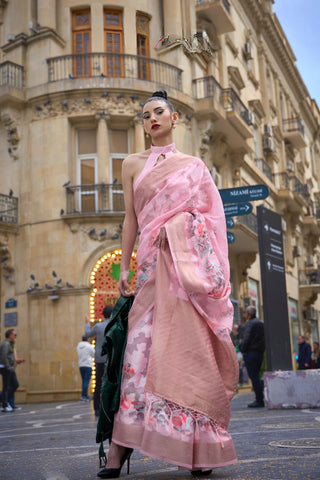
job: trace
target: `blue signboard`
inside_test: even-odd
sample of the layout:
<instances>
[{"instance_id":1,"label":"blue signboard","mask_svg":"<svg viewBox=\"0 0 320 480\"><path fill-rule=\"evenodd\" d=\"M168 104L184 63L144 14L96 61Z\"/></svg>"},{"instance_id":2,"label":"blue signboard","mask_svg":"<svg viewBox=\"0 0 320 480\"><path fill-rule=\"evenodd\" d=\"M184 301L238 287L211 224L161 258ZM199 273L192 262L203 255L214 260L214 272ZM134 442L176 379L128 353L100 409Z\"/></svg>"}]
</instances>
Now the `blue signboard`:
<instances>
[{"instance_id":1,"label":"blue signboard","mask_svg":"<svg viewBox=\"0 0 320 480\"><path fill-rule=\"evenodd\" d=\"M7 327L12 327L17 326L17 312L14 312L10 313L5 313L4 316L4 326Z\"/></svg>"},{"instance_id":2,"label":"blue signboard","mask_svg":"<svg viewBox=\"0 0 320 480\"><path fill-rule=\"evenodd\" d=\"M227 231L227 240L229 244L232 243L236 242L235 241L235 235L231 232Z\"/></svg>"},{"instance_id":3,"label":"blue signboard","mask_svg":"<svg viewBox=\"0 0 320 480\"><path fill-rule=\"evenodd\" d=\"M244 203L239 203L231 205L224 205L224 212L226 217L239 216L248 214L252 212L252 204L248 202Z\"/></svg>"},{"instance_id":4,"label":"blue signboard","mask_svg":"<svg viewBox=\"0 0 320 480\"><path fill-rule=\"evenodd\" d=\"M7 300L5 304L5 308L7 309L12 308L16 308L17 306L17 300L13 298L11 298Z\"/></svg>"},{"instance_id":5,"label":"blue signboard","mask_svg":"<svg viewBox=\"0 0 320 480\"><path fill-rule=\"evenodd\" d=\"M228 229L230 229L234 228L234 226L235 224L233 219L231 218L226 218L226 225Z\"/></svg>"},{"instance_id":6,"label":"blue signboard","mask_svg":"<svg viewBox=\"0 0 320 480\"><path fill-rule=\"evenodd\" d=\"M220 195L224 204L252 201L264 199L269 195L269 190L267 186L263 185L253 185L251 186L247 186L234 188L224 189L219 190Z\"/></svg>"}]
</instances>

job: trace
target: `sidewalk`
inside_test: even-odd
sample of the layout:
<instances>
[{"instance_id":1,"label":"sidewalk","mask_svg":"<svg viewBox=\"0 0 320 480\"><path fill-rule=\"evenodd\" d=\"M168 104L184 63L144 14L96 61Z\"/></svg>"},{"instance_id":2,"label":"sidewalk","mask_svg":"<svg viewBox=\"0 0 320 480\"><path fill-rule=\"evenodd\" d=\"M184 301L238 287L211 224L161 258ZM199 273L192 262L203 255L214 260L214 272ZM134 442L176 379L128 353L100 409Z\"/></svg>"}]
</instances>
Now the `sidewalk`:
<instances>
[{"instance_id":1,"label":"sidewalk","mask_svg":"<svg viewBox=\"0 0 320 480\"><path fill-rule=\"evenodd\" d=\"M95 442L96 422L91 402L80 402L74 402L28 405L22 405L22 410L11 413L0 413L0 480L76 480L97 479L96 474L98 470L98 446ZM232 402L232 418L229 430L233 437L239 462L235 465L218 469L209 477L215 480L320 480L320 409L300 410L283 410L253 409L247 408L247 403L253 400L253 392L239 393ZM176 467L144 456L137 451L132 456L130 476L125 474L125 467L121 478L128 480L191 480L192 476L188 472L178 471Z\"/></svg>"}]
</instances>

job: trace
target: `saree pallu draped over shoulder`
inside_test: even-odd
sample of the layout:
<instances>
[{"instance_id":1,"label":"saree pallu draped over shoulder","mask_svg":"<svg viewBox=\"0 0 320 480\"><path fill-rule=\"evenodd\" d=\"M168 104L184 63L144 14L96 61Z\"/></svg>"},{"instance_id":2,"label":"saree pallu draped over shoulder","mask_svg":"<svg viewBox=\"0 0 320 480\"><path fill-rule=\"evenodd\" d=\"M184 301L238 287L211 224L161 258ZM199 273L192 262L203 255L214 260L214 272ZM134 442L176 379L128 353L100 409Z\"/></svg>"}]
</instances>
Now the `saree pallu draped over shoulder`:
<instances>
[{"instance_id":1,"label":"saree pallu draped over shoulder","mask_svg":"<svg viewBox=\"0 0 320 480\"><path fill-rule=\"evenodd\" d=\"M120 408L115 417L113 441L121 445L139 449L146 454L189 469L207 469L234 463L236 459L233 443L227 429L230 418L230 401L235 392L238 379L238 363L230 335L233 318L233 308L230 301L229 268L225 217L220 196L207 168L201 160L179 153L174 154L158 163L137 182L134 194L135 209L141 233L137 257L139 267L136 297L129 315L129 330L123 369ZM161 226L165 228L168 241L165 248L158 248L158 237Z\"/></svg>"}]
</instances>

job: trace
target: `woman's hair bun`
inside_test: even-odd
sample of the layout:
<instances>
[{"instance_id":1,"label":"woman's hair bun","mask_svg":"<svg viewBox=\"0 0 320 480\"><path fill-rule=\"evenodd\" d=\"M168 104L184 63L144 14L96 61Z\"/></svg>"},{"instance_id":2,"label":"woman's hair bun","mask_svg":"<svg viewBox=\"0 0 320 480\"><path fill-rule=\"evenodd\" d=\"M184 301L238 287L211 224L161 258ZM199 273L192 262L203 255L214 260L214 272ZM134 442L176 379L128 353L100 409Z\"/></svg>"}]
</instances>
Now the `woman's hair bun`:
<instances>
[{"instance_id":1,"label":"woman's hair bun","mask_svg":"<svg viewBox=\"0 0 320 480\"><path fill-rule=\"evenodd\" d=\"M154 100L160 100L160 99L166 103L172 112L174 112L174 108L172 104L167 98L167 92L163 90L161 90L153 93L151 97L147 99L144 103L144 107L148 102L150 102Z\"/></svg>"},{"instance_id":2,"label":"woman's hair bun","mask_svg":"<svg viewBox=\"0 0 320 480\"><path fill-rule=\"evenodd\" d=\"M165 98L163 99L167 100L167 92L163 90L159 90L161 91L157 91L152 94L152 97L156 97Z\"/></svg>"}]
</instances>

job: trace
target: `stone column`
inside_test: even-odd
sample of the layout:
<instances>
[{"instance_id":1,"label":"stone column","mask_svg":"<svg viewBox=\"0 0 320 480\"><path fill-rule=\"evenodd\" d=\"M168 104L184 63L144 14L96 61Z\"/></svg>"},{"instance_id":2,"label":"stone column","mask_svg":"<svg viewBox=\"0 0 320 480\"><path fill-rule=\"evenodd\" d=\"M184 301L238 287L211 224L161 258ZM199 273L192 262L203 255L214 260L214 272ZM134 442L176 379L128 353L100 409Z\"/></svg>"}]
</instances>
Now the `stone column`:
<instances>
[{"instance_id":1,"label":"stone column","mask_svg":"<svg viewBox=\"0 0 320 480\"><path fill-rule=\"evenodd\" d=\"M164 35L172 34L177 35L181 38L182 36L182 21L181 0L163 0L164 24Z\"/></svg>"},{"instance_id":2,"label":"stone column","mask_svg":"<svg viewBox=\"0 0 320 480\"><path fill-rule=\"evenodd\" d=\"M140 116L136 116L133 120L134 126L135 150L137 152L141 152L145 150L145 136L143 126L143 121L141 117Z\"/></svg>"},{"instance_id":3,"label":"stone column","mask_svg":"<svg viewBox=\"0 0 320 480\"><path fill-rule=\"evenodd\" d=\"M92 52L104 52L105 50L103 22L103 6L94 2L91 6L91 18L92 38L92 42L91 46ZM100 66L100 73L104 71L103 59L101 59L102 64Z\"/></svg>"},{"instance_id":4,"label":"stone column","mask_svg":"<svg viewBox=\"0 0 320 480\"><path fill-rule=\"evenodd\" d=\"M110 118L110 116L106 114L96 114L97 128L97 143L98 165L98 182L107 184L111 183L110 179L109 150L109 140L108 127L107 123Z\"/></svg>"},{"instance_id":5,"label":"stone column","mask_svg":"<svg viewBox=\"0 0 320 480\"><path fill-rule=\"evenodd\" d=\"M125 52L128 54L137 55L137 46L136 23L136 17L137 7L136 2L126 2L126 14L123 18L123 26L125 34Z\"/></svg>"},{"instance_id":6,"label":"stone column","mask_svg":"<svg viewBox=\"0 0 320 480\"><path fill-rule=\"evenodd\" d=\"M39 23L41 27L48 27L54 30L56 30L56 0L38 0L38 23Z\"/></svg>"}]
</instances>

